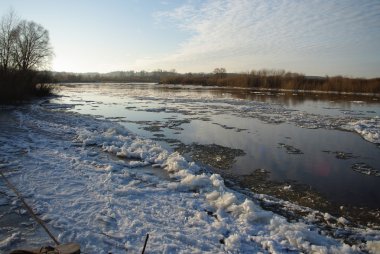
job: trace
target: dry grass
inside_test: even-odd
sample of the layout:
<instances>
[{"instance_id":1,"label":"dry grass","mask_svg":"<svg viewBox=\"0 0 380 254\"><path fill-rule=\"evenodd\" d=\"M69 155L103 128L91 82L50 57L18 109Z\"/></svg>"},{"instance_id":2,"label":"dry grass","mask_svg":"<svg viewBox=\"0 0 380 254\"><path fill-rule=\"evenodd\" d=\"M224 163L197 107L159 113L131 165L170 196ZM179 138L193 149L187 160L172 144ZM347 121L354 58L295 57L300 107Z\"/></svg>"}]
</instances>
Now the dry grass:
<instances>
[{"instance_id":1,"label":"dry grass","mask_svg":"<svg viewBox=\"0 0 380 254\"><path fill-rule=\"evenodd\" d=\"M218 86L231 87L263 88L272 89L306 90L345 92L360 93L380 93L380 78L373 79L351 78L339 76L333 77L308 77L301 74L275 70L263 70L259 71L253 71L250 73L235 74L231 73L223 77L212 74L179 74L161 78L160 83L169 84L194 84L208 86L214 85Z\"/></svg>"}]
</instances>

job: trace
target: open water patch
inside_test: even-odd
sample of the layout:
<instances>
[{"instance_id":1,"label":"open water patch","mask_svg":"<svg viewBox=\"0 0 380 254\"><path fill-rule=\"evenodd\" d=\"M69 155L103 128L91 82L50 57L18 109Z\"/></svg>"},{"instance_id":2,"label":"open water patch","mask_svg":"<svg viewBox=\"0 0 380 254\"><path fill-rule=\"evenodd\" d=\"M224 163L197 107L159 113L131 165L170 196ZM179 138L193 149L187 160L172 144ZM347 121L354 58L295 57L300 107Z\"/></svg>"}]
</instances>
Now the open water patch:
<instances>
[{"instance_id":1,"label":"open water patch","mask_svg":"<svg viewBox=\"0 0 380 254\"><path fill-rule=\"evenodd\" d=\"M303 184L292 180L280 181L271 180L271 172L264 169L256 169L251 175L245 175L233 178L238 187L245 193L249 190L253 191L253 196L259 201L263 208L270 210L285 216L288 220L293 221L304 220L302 219L314 217L313 222L326 229L331 234L337 234L334 230L330 231L332 225L339 225L344 228L347 226L356 227L361 227L365 225L372 228L380 229L380 208L372 208L360 206L346 206L337 204L329 201L325 196L308 185ZM355 230L352 229L345 232L352 238L348 241L359 241L363 240L360 235L356 235ZM343 234L342 239L349 240Z\"/></svg>"}]
</instances>

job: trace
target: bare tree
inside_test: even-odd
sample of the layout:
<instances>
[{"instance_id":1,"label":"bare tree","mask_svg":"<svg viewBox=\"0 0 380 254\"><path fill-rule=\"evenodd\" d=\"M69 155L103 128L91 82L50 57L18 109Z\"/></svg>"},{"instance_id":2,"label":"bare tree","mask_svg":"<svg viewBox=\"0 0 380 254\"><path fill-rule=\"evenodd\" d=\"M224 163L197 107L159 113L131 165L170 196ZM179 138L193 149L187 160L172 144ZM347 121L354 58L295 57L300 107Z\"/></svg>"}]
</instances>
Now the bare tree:
<instances>
[{"instance_id":1,"label":"bare tree","mask_svg":"<svg viewBox=\"0 0 380 254\"><path fill-rule=\"evenodd\" d=\"M224 68L215 68L213 72L217 78L223 78L227 76L226 69Z\"/></svg>"},{"instance_id":2,"label":"bare tree","mask_svg":"<svg viewBox=\"0 0 380 254\"><path fill-rule=\"evenodd\" d=\"M0 22L0 69L6 71L10 68L14 67L13 55L12 51L17 37L17 30L19 20L12 8L5 16L3 16Z\"/></svg>"},{"instance_id":3,"label":"bare tree","mask_svg":"<svg viewBox=\"0 0 380 254\"><path fill-rule=\"evenodd\" d=\"M37 69L46 65L49 61L53 54L52 50L50 46L49 38L49 34L47 30L40 25L32 21L28 21L22 20L17 27L17 33L16 40L14 45L13 54L13 58L18 69L23 70Z\"/></svg>"}]
</instances>

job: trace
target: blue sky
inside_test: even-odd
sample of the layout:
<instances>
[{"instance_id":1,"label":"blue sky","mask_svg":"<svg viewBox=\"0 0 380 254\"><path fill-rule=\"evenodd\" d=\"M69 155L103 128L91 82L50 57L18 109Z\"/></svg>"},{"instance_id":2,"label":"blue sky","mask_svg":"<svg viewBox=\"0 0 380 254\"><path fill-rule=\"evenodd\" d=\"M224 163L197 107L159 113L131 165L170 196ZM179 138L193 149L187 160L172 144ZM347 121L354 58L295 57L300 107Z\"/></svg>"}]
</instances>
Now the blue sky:
<instances>
[{"instance_id":1,"label":"blue sky","mask_svg":"<svg viewBox=\"0 0 380 254\"><path fill-rule=\"evenodd\" d=\"M179 72L210 72L216 67L224 67L231 72L247 71L264 68L281 69L313 75L344 75L358 77L371 77L380 76L380 1L348 0L331 1L325 0L260 0L203 0L187 0L181 1L159 0L111 0L107 1L93 0L1 0L0 5L0 15L4 14L12 7L21 18L36 21L49 30L51 41L55 54L51 64L51 70L81 72L105 72L117 70L136 70L175 69Z\"/></svg>"}]
</instances>

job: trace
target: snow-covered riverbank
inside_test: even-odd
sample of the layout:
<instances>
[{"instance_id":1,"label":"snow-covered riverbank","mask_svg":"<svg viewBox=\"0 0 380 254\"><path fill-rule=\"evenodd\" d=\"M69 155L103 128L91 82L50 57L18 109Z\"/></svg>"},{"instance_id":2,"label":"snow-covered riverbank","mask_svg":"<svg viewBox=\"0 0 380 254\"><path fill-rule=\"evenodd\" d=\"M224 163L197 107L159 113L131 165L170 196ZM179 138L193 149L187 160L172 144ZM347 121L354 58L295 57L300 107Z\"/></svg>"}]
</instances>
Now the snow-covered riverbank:
<instances>
[{"instance_id":1,"label":"snow-covered riverbank","mask_svg":"<svg viewBox=\"0 0 380 254\"><path fill-rule=\"evenodd\" d=\"M307 252L330 253L352 253L364 251L376 252L380 250L380 235L378 231L367 229L357 229L367 242L351 246L326 235L313 225L302 222L287 222L285 218L265 210L244 195L227 188L219 175L205 172L198 165L187 161L177 153L171 153L154 142L134 135L119 124L90 117L61 111L66 105L57 105L47 108L37 106L21 109L2 109L2 115L7 115L0 128L0 167L62 242L79 242L84 253L124 253L126 249L132 253L141 251L145 235L150 234L147 250L151 253L205 253ZM0 228L0 250L5 252L16 247L49 243L49 239L29 221L18 226ZM0 216L5 219L8 213L25 213L16 197L2 184L0 188L1 204L8 204L10 208ZM345 218L337 218L344 229Z\"/></svg>"}]
</instances>

